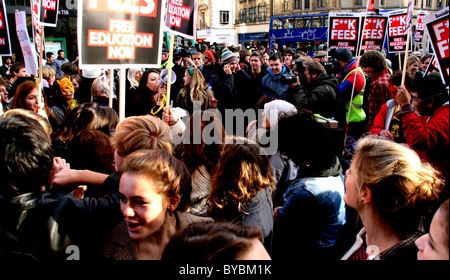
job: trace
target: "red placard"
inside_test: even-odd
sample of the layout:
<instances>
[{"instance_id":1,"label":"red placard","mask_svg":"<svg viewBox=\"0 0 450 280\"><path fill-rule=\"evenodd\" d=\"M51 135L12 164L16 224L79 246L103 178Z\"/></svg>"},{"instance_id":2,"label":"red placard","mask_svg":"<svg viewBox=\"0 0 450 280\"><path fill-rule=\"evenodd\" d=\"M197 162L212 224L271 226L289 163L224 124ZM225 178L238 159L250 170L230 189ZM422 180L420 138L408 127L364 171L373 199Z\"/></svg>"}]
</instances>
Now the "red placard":
<instances>
[{"instance_id":1,"label":"red placard","mask_svg":"<svg viewBox=\"0 0 450 280\"><path fill-rule=\"evenodd\" d=\"M383 48L388 20L388 17L384 15L370 15L366 17L365 28L363 28L362 40L361 49L361 54L365 51L372 50L376 50L381 51Z\"/></svg>"},{"instance_id":2,"label":"red placard","mask_svg":"<svg viewBox=\"0 0 450 280\"><path fill-rule=\"evenodd\" d=\"M331 49L332 47L339 48L348 48L352 52L353 56L357 56L358 49L359 35L360 35L359 28L361 19L357 13L330 13L329 18L329 28L328 45Z\"/></svg>"}]
</instances>

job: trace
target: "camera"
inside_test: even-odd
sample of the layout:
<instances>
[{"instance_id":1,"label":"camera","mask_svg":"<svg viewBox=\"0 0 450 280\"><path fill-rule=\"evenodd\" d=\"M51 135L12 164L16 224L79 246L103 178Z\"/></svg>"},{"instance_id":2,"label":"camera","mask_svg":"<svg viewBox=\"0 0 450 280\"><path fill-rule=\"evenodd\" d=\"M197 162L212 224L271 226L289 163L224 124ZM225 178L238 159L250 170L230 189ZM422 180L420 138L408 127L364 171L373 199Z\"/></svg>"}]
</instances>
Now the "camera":
<instances>
[{"instance_id":1,"label":"camera","mask_svg":"<svg viewBox=\"0 0 450 280\"><path fill-rule=\"evenodd\" d=\"M297 75L293 74L283 74L280 79L281 84L285 85L295 83L297 80Z\"/></svg>"}]
</instances>

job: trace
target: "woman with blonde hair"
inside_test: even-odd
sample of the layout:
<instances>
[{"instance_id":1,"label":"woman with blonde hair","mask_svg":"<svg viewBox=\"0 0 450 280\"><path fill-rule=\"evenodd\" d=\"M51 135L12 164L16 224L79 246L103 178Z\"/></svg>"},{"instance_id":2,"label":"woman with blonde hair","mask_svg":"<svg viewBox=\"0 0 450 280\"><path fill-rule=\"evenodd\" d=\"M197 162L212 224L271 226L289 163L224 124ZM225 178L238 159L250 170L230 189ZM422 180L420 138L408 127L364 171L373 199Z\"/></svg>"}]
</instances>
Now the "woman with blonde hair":
<instances>
[{"instance_id":1,"label":"woman with blonde hair","mask_svg":"<svg viewBox=\"0 0 450 280\"><path fill-rule=\"evenodd\" d=\"M406 70L411 76L414 79L417 72L422 70L422 64L420 59L416 56L409 56L407 60L407 65Z\"/></svg>"},{"instance_id":2,"label":"woman with blonde hair","mask_svg":"<svg viewBox=\"0 0 450 280\"><path fill-rule=\"evenodd\" d=\"M358 140L352 164L346 173L346 193L344 198L345 203L357 211L364 227L358 234L355 243L341 259L346 260L416 260L418 249L413 242L425 233L421 230L421 222L424 216L430 215L432 208L436 207L438 194L437 189L442 183L439 179L437 171L429 164L421 161L418 155L410 148L388 140L366 137Z\"/></svg>"},{"instance_id":3,"label":"woman with blonde hair","mask_svg":"<svg viewBox=\"0 0 450 280\"><path fill-rule=\"evenodd\" d=\"M193 111L194 102L200 102L200 109L205 110L209 108L215 108L216 103L213 92L208 88L208 84L206 83L202 73L199 69L195 68L186 68L184 79L183 77L184 87L180 91L175 102L175 106L187 110L191 115Z\"/></svg>"}]
</instances>

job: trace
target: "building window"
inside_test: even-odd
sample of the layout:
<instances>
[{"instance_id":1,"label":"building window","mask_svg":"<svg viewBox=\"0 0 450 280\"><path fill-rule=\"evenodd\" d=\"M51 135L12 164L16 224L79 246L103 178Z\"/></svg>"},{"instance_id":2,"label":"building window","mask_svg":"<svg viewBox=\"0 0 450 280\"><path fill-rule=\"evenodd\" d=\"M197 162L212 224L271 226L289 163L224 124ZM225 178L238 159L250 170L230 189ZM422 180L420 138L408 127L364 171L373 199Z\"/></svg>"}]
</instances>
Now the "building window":
<instances>
[{"instance_id":1,"label":"building window","mask_svg":"<svg viewBox=\"0 0 450 280\"><path fill-rule=\"evenodd\" d=\"M310 0L305 0L304 3L304 9L310 9Z\"/></svg>"},{"instance_id":2,"label":"building window","mask_svg":"<svg viewBox=\"0 0 450 280\"><path fill-rule=\"evenodd\" d=\"M294 3L294 9L302 9L302 0L295 0Z\"/></svg>"},{"instance_id":3,"label":"building window","mask_svg":"<svg viewBox=\"0 0 450 280\"><path fill-rule=\"evenodd\" d=\"M362 6L362 0L355 0L355 6Z\"/></svg>"},{"instance_id":4,"label":"building window","mask_svg":"<svg viewBox=\"0 0 450 280\"><path fill-rule=\"evenodd\" d=\"M256 22L256 7L251 7L253 8L249 8L249 22Z\"/></svg>"},{"instance_id":5,"label":"building window","mask_svg":"<svg viewBox=\"0 0 450 280\"><path fill-rule=\"evenodd\" d=\"M284 12L289 11L289 0L284 0L284 4L283 9Z\"/></svg>"},{"instance_id":6,"label":"building window","mask_svg":"<svg viewBox=\"0 0 450 280\"><path fill-rule=\"evenodd\" d=\"M323 8L324 6L324 0L317 0L317 8Z\"/></svg>"},{"instance_id":7,"label":"building window","mask_svg":"<svg viewBox=\"0 0 450 280\"><path fill-rule=\"evenodd\" d=\"M442 7L442 0L437 0L437 7L440 8Z\"/></svg>"},{"instance_id":8,"label":"building window","mask_svg":"<svg viewBox=\"0 0 450 280\"><path fill-rule=\"evenodd\" d=\"M220 24L229 24L229 11L220 11Z\"/></svg>"},{"instance_id":9,"label":"building window","mask_svg":"<svg viewBox=\"0 0 450 280\"><path fill-rule=\"evenodd\" d=\"M258 9L258 21L263 22L261 21L266 21L266 6L259 6Z\"/></svg>"},{"instance_id":10,"label":"building window","mask_svg":"<svg viewBox=\"0 0 450 280\"><path fill-rule=\"evenodd\" d=\"M247 19L247 9L244 9L240 10L240 18L239 18L241 23L245 23Z\"/></svg>"}]
</instances>

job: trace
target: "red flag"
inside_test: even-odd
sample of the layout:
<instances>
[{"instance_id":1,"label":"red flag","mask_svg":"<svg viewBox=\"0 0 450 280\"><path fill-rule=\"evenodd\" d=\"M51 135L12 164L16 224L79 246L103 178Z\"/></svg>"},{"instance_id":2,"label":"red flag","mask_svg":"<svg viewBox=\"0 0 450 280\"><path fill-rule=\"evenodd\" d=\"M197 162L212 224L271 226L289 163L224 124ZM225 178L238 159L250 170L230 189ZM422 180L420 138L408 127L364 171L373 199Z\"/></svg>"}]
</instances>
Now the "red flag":
<instances>
[{"instance_id":1,"label":"red flag","mask_svg":"<svg viewBox=\"0 0 450 280\"><path fill-rule=\"evenodd\" d=\"M368 5L367 10L373 12L377 13L378 15L379 11L379 0L369 0L367 1Z\"/></svg>"}]
</instances>

